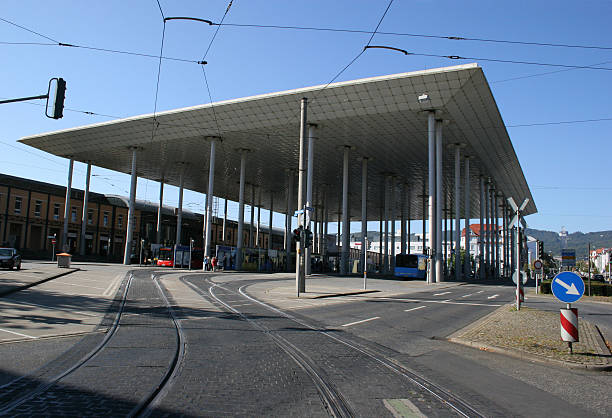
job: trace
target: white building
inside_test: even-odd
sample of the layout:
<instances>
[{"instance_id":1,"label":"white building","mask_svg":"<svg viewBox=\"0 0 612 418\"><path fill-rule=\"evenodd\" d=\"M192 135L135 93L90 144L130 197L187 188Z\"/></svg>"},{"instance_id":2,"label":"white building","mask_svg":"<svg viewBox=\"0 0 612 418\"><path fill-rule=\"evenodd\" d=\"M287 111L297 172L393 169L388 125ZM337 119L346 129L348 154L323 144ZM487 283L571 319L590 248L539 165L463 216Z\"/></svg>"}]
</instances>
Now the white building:
<instances>
[{"instance_id":1,"label":"white building","mask_svg":"<svg viewBox=\"0 0 612 418\"><path fill-rule=\"evenodd\" d=\"M610 279L610 273L609 269L610 263L612 256L612 248L600 248L591 251L590 258L593 264L606 278Z\"/></svg>"}]
</instances>

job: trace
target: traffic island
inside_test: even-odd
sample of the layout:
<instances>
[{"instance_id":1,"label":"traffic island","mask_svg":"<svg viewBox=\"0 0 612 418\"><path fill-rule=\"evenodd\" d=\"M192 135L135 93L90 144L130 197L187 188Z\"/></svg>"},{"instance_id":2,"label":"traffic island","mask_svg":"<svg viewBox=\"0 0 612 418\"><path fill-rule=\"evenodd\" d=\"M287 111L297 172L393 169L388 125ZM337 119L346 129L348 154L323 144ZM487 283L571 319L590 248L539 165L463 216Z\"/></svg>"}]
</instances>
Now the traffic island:
<instances>
[{"instance_id":1,"label":"traffic island","mask_svg":"<svg viewBox=\"0 0 612 418\"><path fill-rule=\"evenodd\" d=\"M581 368L599 371L612 370L612 355L597 327L584 319L579 320L579 333L580 341L573 344L573 355L569 352L567 343L561 341L560 335L559 314L526 307L522 307L518 312L513 305L505 305L480 320L457 332L448 337L449 341L477 348L484 351L495 352L534 361L555 363L572 368Z\"/></svg>"}]
</instances>

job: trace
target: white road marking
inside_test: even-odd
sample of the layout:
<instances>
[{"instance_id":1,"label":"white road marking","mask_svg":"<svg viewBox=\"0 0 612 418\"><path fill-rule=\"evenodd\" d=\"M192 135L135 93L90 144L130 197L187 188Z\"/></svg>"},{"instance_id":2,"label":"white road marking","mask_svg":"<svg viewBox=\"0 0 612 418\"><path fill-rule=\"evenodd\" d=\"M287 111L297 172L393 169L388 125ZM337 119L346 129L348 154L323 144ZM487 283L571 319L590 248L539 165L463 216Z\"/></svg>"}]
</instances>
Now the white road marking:
<instances>
[{"instance_id":1,"label":"white road marking","mask_svg":"<svg viewBox=\"0 0 612 418\"><path fill-rule=\"evenodd\" d=\"M446 300L439 303L449 304L460 305L480 306L497 307L501 306L503 305L497 304L478 303L460 302L454 302L450 300Z\"/></svg>"},{"instance_id":2,"label":"white road marking","mask_svg":"<svg viewBox=\"0 0 612 418\"><path fill-rule=\"evenodd\" d=\"M105 291L103 292L103 296L110 296L115 293L114 292L121 281L122 279L125 275L124 273L119 273L115 278L109 285Z\"/></svg>"},{"instance_id":3,"label":"white road marking","mask_svg":"<svg viewBox=\"0 0 612 418\"><path fill-rule=\"evenodd\" d=\"M487 299L494 299L498 297L500 295L497 294L487 297Z\"/></svg>"},{"instance_id":4,"label":"white road marking","mask_svg":"<svg viewBox=\"0 0 612 418\"><path fill-rule=\"evenodd\" d=\"M379 319L381 318L377 316L378 317L374 317L363 320L350 323L342 325L340 326L344 327L347 327L358 324L374 320Z\"/></svg>"},{"instance_id":5,"label":"white road marking","mask_svg":"<svg viewBox=\"0 0 612 418\"><path fill-rule=\"evenodd\" d=\"M475 293L479 294L485 292L482 290Z\"/></svg>"},{"instance_id":6,"label":"white road marking","mask_svg":"<svg viewBox=\"0 0 612 418\"><path fill-rule=\"evenodd\" d=\"M420 306L409 309L403 310L406 312L412 311L420 309L427 307L423 305L424 306Z\"/></svg>"},{"instance_id":7,"label":"white road marking","mask_svg":"<svg viewBox=\"0 0 612 418\"><path fill-rule=\"evenodd\" d=\"M467 294L460 297L464 298L467 297L474 295L472 294Z\"/></svg>"},{"instance_id":8,"label":"white road marking","mask_svg":"<svg viewBox=\"0 0 612 418\"><path fill-rule=\"evenodd\" d=\"M452 292L448 291L447 292L437 293L438 294L433 294L433 296L439 296L449 294Z\"/></svg>"},{"instance_id":9,"label":"white road marking","mask_svg":"<svg viewBox=\"0 0 612 418\"><path fill-rule=\"evenodd\" d=\"M36 339L39 337L36 337L20 333L5 329L1 329L0 327L0 331L2 331L8 333L14 334L19 336L26 337L32 339Z\"/></svg>"},{"instance_id":10,"label":"white road marking","mask_svg":"<svg viewBox=\"0 0 612 418\"><path fill-rule=\"evenodd\" d=\"M59 284L72 286L81 287L85 287L91 289L101 290L105 290L105 288L96 287L84 284L76 284L64 282L54 282L52 283Z\"/></svg>"}]
</instances>

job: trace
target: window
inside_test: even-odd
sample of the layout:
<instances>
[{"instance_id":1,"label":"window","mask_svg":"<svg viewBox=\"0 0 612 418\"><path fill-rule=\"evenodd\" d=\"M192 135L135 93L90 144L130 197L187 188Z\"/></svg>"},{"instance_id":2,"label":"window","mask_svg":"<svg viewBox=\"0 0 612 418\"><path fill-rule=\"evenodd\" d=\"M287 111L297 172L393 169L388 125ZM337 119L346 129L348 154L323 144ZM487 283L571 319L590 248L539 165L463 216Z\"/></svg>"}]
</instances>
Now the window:
<instances>
[{"instance_id":1,"label":"window","mask_svg":"<svg viewBox=\"0 0 612 418\"><path fill-rule=\"evenodd\" d=\"M117 224L118 224L118 228L121 229L123 226L123 215L118 215Z\"/></svg>"},{"instance_id":2,"label":"window","mask_svg":"<svg viewBox=\"0 0 612 418\"><path fill-rule=\"evenodd\" d=\"M39 217L41 216L42 201L38 200L35 201L34 216Z\"/></svg>"},{"instance_id":3,"label":"window","mask_svg":"<svg viewBox=\"0 0 612 418\"><path fill-rule=\"evenodd\" d=\"M17 196L15 198L14 214L21 214L22 202L22 198Z\"/></svg>"},{"instance_id":4,"label":"window","mask_svg":"<svg viewBox=\"0 0 612 418\"><path fill-rule=\"evenodd\" d=\"M92 223L93 225L93 209L88 209L87 216L87 224L91 225Z\"/></svg>"},{"instance_id":5,"label":"window","mask_svg":"<svg viewBox=\"0 0 612 418\"><path fill-rule=\"evenodd\" d=\"M108 227L109 221L109 213L105 211L103 214L103 225L104 227Z\"/></svg>"},{"instance_id":6,"label":"window","mask_svg":"<svg viewBox=\"0 0 612 418\"><path fill-rule=\"evenodd\" d=\"M72 207L71 212L71 222L77 222L77 209L76 207Z\"/></svg>"},{"instance_id":7,"label":"window","mask_svg":"<svg viewBox=\"0 0 612 418\"><path fill-rule=\"evenodd\" d=\"M60 212L60 205L59 203L55 203L54 205L53 212L53 219L55 220L59 220Z\"/></svg>"}]
</instances>

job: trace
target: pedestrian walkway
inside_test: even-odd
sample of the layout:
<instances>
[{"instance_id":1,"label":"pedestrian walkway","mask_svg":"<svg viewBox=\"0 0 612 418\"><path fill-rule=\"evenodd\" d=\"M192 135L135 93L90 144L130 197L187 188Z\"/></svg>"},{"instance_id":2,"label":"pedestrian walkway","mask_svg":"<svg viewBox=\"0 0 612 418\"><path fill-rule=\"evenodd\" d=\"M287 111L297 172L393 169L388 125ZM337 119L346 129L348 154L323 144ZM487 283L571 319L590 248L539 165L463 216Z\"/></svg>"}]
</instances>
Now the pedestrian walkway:
<instances>
[{"instance_id":1,"label":"pedestrian walkway","mask_svg":"<svg viewBox=\"0 0 612 418\"><path fill-rule=\"evenodd\" d=\"M95 331L113 299L124 277L129 270L129 266L82 263L73 263L71 269L58 268L57 264L34 262L24 262L21 271L14 270L0 273L0 288L3 292L0 298L0 343L21 340L31 340L81 334Z\"/></svg>"}]
</instances>

